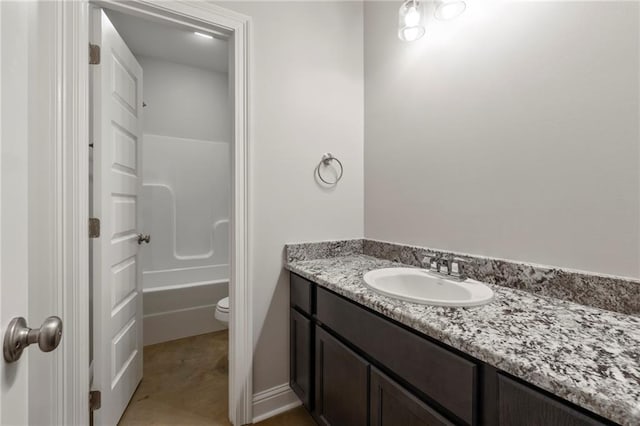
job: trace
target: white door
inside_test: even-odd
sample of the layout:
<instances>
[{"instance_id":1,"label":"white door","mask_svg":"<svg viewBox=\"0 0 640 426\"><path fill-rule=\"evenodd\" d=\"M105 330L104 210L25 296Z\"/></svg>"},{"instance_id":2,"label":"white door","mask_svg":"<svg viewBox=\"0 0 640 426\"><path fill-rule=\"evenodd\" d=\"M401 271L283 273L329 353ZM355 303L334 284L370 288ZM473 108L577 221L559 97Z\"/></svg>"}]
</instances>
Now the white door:
<instances>
[{"instance_id":1,"label":"white door","mask_svg":"<svg viewBox=\"0 0 640 426\"><path fill-rule=\"evenodd\" d=\"M52 170L54 149L52 124L53 110L50 101L53 97L51 85L47 39L50 35L53 4L44 2L0 2L0 308L0 345L11 320L16 317L24 317L29 328L39 328L47 316L59 315L68 325L71 321L62 312L61 299L54 289L58 274L55 244L56 220L53 207L56 202ZM62 403L62 362L63 346L49 353L41 352L36 343L23 350L19 359L10 363L0 358L0 425L41 425L61 423ZM63 335L62 346L66 343Z\"/></svg>"},{"instance_id":2,"label":"white door","mask_svg":"<svg viewBox=\"0 0 640 426\"><path fill-rule=\"evenodd\" d=\"M91 66L92 90L93 177L94 181L93 214L101 220L101 236L93 241L93 319L94 375L93 388L102 392L102 407L93 414L97 425L116 425L142 377L142 285L138 262L137 211L141 169L142 69L103 11L97 8L91 11L91 43L100 46L101 64Z\"/></svg>"}]
</instances>

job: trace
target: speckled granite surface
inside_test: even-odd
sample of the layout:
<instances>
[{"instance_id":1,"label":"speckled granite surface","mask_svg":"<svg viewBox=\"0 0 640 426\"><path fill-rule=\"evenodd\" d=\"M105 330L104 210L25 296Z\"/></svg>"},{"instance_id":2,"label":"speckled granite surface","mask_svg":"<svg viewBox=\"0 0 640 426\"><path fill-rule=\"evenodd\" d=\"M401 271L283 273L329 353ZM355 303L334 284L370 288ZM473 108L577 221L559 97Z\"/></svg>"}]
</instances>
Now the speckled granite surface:
<instances>
[{"instance_id":1,"label":"speckled granite surface","mask_svg":"<svg viewBox=\"0 0 640 426\"><path fill-rule=\"evenodd\" d=\"M468 276L479 281L527 291L542 296L552 297L585 305L632 315L640 316L640 280L599 275L504 260L443 251L379 241L359 239L313 243L293 244L287 246L287 261L308 260L356 254L364 254L409 265L422 267L422 259L430 253L452 254L468 261L466 272Z\"/></svg>"},{"instance_id":2,"label":"speckled granite surface","mask_svg":"<svg viewBox=\"0 0 640 426\"><path fill-rule=\"evenodd\" d=\"M362 276L369 270L402 265L397 263L360 254L351 254L346 256L309 260L292 260L286 265L288 269L346 297L470 355L613 421L626 425L640 425L640 318L580 305L570 302L496 285L490 285L496 293L494 301L487 305L473 308L451 308L420 305L382 296L366 288Z\"/></svg>"},{"instance_id":3,"label":"speckled granite surface","mask_svg":"<svg viewBox=\"0 0 640 426\"><path fill-rule=\"evenodd\" d=\"M360 239L344 240L303 243L285 245L285 255L287 264L294 261L328 258L358 254L363 254L364 246L364 240Z\"/></svg>"}]
</instances>

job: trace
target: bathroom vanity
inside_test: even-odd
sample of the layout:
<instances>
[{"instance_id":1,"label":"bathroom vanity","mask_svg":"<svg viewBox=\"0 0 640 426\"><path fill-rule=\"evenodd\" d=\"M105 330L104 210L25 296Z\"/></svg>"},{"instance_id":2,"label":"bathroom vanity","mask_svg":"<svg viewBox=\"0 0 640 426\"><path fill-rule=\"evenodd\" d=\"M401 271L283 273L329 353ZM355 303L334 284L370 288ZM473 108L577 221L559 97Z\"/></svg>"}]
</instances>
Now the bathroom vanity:
<instances>
[{"instance_id":1,"label":"bathroom vanity","mask_svg":"<svg viewBox=\"0 0 640 426\"><path fill-rule=\"evenodd\" d=\"M291 387L321 425L365 425L388 426L476 424L499 425L598 425L609 424L600 418L475 359L417 333L292 273L290 325L291 351Z\"/></svg>"},{"instance_id":2,"label":"bathroom vanity","mask_svg":"<svg viewBox=\"0 0 640 426\"><path fill-rule=\"evenodd\" d=\"M311 261L291 262L286 266L290 271L290 384L306 408L320 425L569 425L639 424L640 413L633 412L640 386L633 378L628 382L589 377L590 369L610 370L607 362L627 362L619 353L599 366L580 352L591 353L601 349L572 345L568 340L584 338L571 329L570 321L580 321L583 307L569 306L568 311L559 313L568 324L565 334L559 334L552 324L559 319L545 314L565 307L566 302L558 301L559 306L545 307L539 305L549 302L523 292L495 287L496 301L485 307L465 309L427 306L404 302L375 294L361 283L363 272L399 264L366 256L349 256ZM589 318L594 320L593 333L601 333L594 314L588 310ZM637 361L626 370L633 377L638 367ZM630 323L621 326L638 325L637 317L629 317ZM561 338L568 341L544 342L545 335L550 340ZM603 330L617 332L606 325ZM575 363L563 361L565 355ZM532 313L523 313L531 305Z\"/></svg>"}]
</instances>

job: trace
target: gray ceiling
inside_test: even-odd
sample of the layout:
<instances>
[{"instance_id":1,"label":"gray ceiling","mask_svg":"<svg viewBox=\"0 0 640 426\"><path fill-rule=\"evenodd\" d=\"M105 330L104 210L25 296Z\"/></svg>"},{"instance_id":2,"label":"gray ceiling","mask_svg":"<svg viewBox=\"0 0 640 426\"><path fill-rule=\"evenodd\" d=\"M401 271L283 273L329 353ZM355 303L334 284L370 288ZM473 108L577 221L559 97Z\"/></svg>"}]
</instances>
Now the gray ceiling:
<instances>
[{"instance_id":1,"label":"gray ceiling","mask_svg":"<svg viewBox=\"0 0 640 426\"><path fill-rule=\"evenodd\" d=\"M168 61L224 73L228 72L228 45L227 41L215 38L209 39L195 35L193 30L176 24L148 20L109 10L105 11L118 32L135 55L147 56Z\"/></svg>"}]
</instances>

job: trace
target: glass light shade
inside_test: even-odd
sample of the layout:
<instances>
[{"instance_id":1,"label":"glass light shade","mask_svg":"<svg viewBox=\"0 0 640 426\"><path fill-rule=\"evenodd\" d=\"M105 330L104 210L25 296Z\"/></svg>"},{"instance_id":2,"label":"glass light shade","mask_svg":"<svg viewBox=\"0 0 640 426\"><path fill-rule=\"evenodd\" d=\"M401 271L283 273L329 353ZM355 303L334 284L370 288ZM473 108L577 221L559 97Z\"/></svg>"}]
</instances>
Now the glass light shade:
<instances>
[{"instance_id":1,"label":"glass light shade","mask_svg":"<svg viewBox=\"0 0 640 426\"><path fill-rule=\"evenodd\" d=\"M459 0L438 0L436 3L436 7L434 15L437 19L442 20L450 20L455 18L461 15L466 9L466 5L465 1Z\"/></svg>"},{"instance_id":2,"label":"glass light shade","mask_svg":"<svg viewBox=\"0 0 640 426\"><path fill-rule=\"evenodd\" d=\"M419 39L425 34L424 19L424 8L422 3L416 0L407 0L400 6L399 13L399 20L398 35L401 40L406 41L414 41Z\"/></svg>"}]
</instances>

